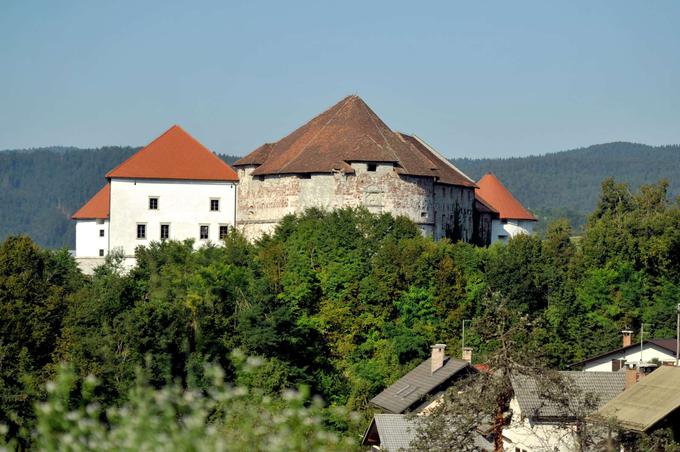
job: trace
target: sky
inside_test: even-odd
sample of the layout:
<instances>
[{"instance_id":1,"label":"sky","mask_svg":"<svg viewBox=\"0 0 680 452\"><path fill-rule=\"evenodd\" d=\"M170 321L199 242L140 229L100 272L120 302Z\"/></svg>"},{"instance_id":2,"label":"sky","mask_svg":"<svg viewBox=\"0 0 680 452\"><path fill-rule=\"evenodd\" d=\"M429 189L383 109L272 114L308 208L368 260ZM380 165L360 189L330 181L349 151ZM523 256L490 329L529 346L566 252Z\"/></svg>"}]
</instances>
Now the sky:
<instances>
[{"instance_id":1,"label":"sky","mask_svg":"<svg viewBox=\"0 0 680 452\"><path fill-rule=\"evenodd\" d=\"M680 143L680 2L675 0L461 1L273 1L78 1L0 0L0 149L56 146L144 145L173 125L178 123L214 152L243 156L265 142L276 141L349 94L359 94L392 129L416 134L450 157L507 157L546 153L612 141L631 141L655 145Z\"/></svg>"}]
</instances>

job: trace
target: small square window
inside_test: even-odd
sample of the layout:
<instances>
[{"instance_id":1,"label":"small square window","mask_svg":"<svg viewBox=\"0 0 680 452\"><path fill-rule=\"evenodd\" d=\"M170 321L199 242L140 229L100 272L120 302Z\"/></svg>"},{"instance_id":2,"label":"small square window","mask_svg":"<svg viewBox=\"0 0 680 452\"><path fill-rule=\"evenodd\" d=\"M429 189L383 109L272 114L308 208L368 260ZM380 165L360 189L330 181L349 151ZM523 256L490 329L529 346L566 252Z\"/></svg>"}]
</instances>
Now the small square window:
<instances>
[{"instance_id":1,"label":"small square window","mask_svg":"<svg viewBox=\"0 0 680 452\"><path fill-rule=\"evenodd\" d=\"M219 236L220 240L224 239L228 234L228 226L224 225L220 225L219 228Z\"/></svg>"},{"instance_id":2,"label":"small square window","mask_svg":"<svg viewBox=\"0 0 680 452\"><path fill-rule=\"evenodd\" d=\"M161 224L160 231L160 239L162 240L169 239L169 231L170 225L166 224Z\"/></svg>"},{"instance_id":3,"label":"small square window","mask_svg":"<svg viewBox=\"0 0 680 452\"><path fill-rule=\"evenodd\" d=\"M377 164L373 163L368 163L367 166L367 171L371 172L375 172L377 169Z\"/></svg>"},{"instance_id":4,"label":"small square window","mask_svg":"<svg viewBox=\"0 0 680 452\"><path fill-rule=\"evenodd\" d=\"M104 256L104 249L99 249L99 256L102 257Z\"/></svg>"},{"instance_id":5,"label":"small square window","mask_svg":"<svg viewBox=\"0 0 680 452\"><path fill-rule=\"evenodd\" d=\"M146 237L146 225L144 224L137 224L137 239L145 239Z\"/></svg>"},{"instance_id":6,"label":"small square window","mask_svg":"<svg viewBox=\"0 0 680 452\"><path fill-rule=\"evenodd\" d=\"M210 202L210 211L219 211L219 199L211 199Z\"/></svg>"},{"instance_id":7,"label":"small square window","mask_svg":"<svg viewBox=\"0 0 680 452\"><path fill-rule=\"evenodd\" d=\"M311 179L311 174L309 173L303 173L299 175L300 179Z\"/></svg>"},{"instance_id":8,"label":"small square window","mask_svg":"<svg viewBox=\"0 0 680 452\"><path fill-rule=\"evenodd\" d=\"M207 240L209 237L209 226L207 225L201 225L200 228L200 234L199 236L201 240Z\"/></svg>"},{"instance_id":9,"label":"small square window","mask_svg":"<svg viewBox=\"0 0 680 452\"><path fill-rule=\"evenodd\" d=\"M158 210L158 198L156 197L150 197L149 200L149 209L152 210Z\"/></svg>"},{"instance_id":10,"label":"small square window","mask_svg":"<svg viewBox=\"0 0 680 452\"><path fill-rule=\"evenodd\" d=\"M99 231L99 235L100 237L104 237L105 235L105 231L104 229L100 229Z\"/></svg>"}]
</instances>

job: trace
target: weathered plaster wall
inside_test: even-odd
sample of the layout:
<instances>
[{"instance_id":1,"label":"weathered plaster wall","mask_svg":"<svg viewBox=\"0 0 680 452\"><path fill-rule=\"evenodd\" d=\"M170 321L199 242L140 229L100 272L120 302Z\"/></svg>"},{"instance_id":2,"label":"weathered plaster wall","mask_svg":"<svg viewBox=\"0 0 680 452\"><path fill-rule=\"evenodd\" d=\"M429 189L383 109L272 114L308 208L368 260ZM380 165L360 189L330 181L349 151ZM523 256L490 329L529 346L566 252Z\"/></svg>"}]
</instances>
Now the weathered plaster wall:
<instances>
[{"instance_id":1,"label":"weathered plaster wall","mask_svg":"<svg viewBox=\"0 0 680 452\"><path fill-rule=\"evenodd\" d=\"M352 163L355 174L335 173L331 174L291 175L256 177L251 176L254 166L238 168L240 181L237 199L237 227L242 230L249 239L254 239L266 232L271 232L282 217L288 214L301 212L307 208L314 207L330 210L338 208L364 206L373 213L390 213L395 216L403 215L414 221L424 234L442 238L448 228L453 229L451 222L458 217L461 221L464 239L468 241L472 234L472 213L474 198L473 190L435 184L432 178L408 176L401 176L395 172L391 164L379 164L374 171L368 171L367 163Z\"/></svg>"}]
</instances>

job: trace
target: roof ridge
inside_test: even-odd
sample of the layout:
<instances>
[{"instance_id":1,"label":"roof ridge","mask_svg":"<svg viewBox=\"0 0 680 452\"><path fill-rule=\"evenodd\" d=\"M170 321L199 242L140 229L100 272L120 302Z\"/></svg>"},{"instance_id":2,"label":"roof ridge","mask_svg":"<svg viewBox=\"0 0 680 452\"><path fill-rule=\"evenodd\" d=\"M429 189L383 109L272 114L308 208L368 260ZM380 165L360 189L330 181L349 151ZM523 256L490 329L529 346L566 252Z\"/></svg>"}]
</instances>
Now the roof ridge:
<instances>
[{"instance_id":1,"label":"roof ridge","mask_svg":"<svg viewBox=\"0 0 680 452\"><path fill-rule=\"evenodd\" d=\"M372 123L382 138L385 144L396 161L402 164L395 151L389 143L385 136L383 134L380 128L376 122L374 117L375 113L362 101L360 104L365 108ZM388 126L384 125L391 131Z\"/></svg>"},{"instance_id":2,"label":"roof ridge","mask_svg":"<svg viewBox=\"0 0 680 452\"><path fill-rule=\"evenodd\" d=\"M297 152L295 156L282 166L279 172L287 167L300 156L319 135L336 117L349 103L350 98L357 96L350 95L345 98L340 106L328 120L320 127L303 147ZM317 118L321 116L325 112L323 112L307 123L307 124Z\"/></svg>"},{"instance_id":3,"label":"roof ridge","mask_svg":"<svg viewBox=\"0 0 680 452\"><path fill-rule=\"evenodd\" d=\"M160 135L150 142L142 147L141 149L130 156L125 160L115 167L107 172L107 175L115 171L126 163L134 157L140 152L154 143L159 140L166 135L173 129L178 128L186 133L178 124L174 124ZM105 178L110 179L108 176Z\"/></svg>"}]
</instances>

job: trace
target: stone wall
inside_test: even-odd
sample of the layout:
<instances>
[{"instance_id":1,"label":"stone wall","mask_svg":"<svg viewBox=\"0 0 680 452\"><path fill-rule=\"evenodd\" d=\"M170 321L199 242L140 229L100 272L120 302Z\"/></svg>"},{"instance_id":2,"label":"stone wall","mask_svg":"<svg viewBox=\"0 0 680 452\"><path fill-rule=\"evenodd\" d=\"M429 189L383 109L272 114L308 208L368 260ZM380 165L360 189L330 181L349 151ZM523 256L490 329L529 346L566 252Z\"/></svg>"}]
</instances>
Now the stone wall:
<instances>
[{"instance_id":1,"label":"stone wall","mask_svg":"<svg viewBox=\"0 0 680 452\"><path fill-rule=\"evenodd\" d=\"M424 234L441 238L454 229L453 222L459 219L462 240L470 240L472 233L472 212L475 192L471 189L435 184L433 178L398 175L391 164L379 164L373 169L365 163L352 163L355 174L334 173L330 174L276 175L261 177L250 175L256 167L252 166L238 168L240 182L237 199L237 226L250 239L254 239L267 232L272 232L280 219L287 214L302 212L305 208L314 207L330 210L338 208L363 206L373 213L390 213L395 216L403 215L415 222Z\"/></svg>"}]
</instances>

